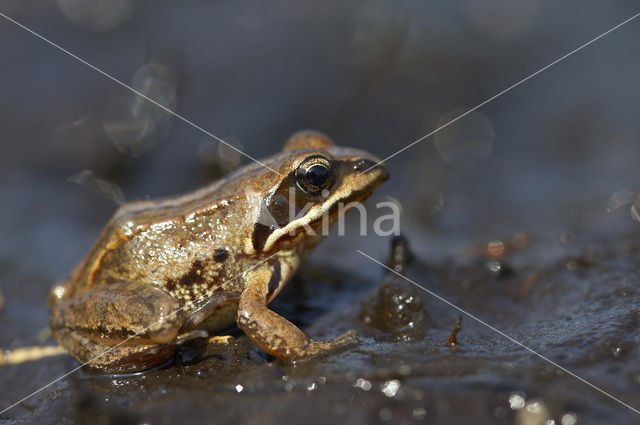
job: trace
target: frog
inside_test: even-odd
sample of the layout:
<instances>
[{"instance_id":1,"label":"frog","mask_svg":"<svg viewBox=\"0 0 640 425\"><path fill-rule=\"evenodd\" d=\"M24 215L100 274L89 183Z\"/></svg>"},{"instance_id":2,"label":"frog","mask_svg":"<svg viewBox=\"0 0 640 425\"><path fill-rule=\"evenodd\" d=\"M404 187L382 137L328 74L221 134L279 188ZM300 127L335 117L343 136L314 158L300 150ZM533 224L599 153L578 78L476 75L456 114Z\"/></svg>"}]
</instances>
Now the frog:
<instances>
[{"instance_id":1,"label":"frog","mask_svg":"<svg viewBox=\"0 0 640 425\"><path fill-rule=\"evenodd\" d=\"M270 309L269 305L326 234L326 230L346 209L343 205L364 201L389 177L388 168L375 156L363 150L335 145L329 137L317 131L303 130L289 137L281 151L261 161L245 165L230 174L199 189L177 196L128 202L120 206L108 222L85 258L73 269L68 278L52 288L49 298L51 332L58 343L73 357L83 364L105 372L121 373L138 372L168 364L184 342L219 334L235 325L265 352L286 362L295 362L350 348L359 342L354 330L327 341L314 341L291 322Z\"/></svg>"}]
</instances>

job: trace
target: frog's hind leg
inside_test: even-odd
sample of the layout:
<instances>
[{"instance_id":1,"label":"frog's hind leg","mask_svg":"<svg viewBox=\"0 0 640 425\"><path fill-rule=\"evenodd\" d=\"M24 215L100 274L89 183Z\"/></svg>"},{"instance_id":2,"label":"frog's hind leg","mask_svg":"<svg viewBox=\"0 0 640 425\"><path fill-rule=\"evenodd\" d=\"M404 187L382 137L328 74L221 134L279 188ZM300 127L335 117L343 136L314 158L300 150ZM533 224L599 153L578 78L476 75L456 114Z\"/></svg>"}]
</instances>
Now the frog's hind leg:
<instances>
[{"instance_id":1,"label":"frog's hind leg","mask_svg":"<svg viewBox=\"0 0 640 425\"><path fill-rule=\"evenodd\" d=\"M79 361L100 369L115 372L127 372L143 370L161 364L169 359L175 351L176 341L185 318L185 314L180 308L179 303L170 294L152 285L133 282L119 282L96 288L72 297L53 306L50 321L50 325L54 336L61 345Z\"/></svg>"},{"instance_id":2,"label":"frog's hind leg","mask_svg":"<svg viewBox=\"0 0 640 425\"><path fill-rule=\"evenodd\" d=\"M70 354L85 365L111 373L125 373L143 371L167 363L172 357L176 347L174 344L156 345L138 345L134 346L122 344L122 345L107 346L96 343L74 331L67 329L62 329L55 334L59 342Z\"/></svg>"}]
</instances>

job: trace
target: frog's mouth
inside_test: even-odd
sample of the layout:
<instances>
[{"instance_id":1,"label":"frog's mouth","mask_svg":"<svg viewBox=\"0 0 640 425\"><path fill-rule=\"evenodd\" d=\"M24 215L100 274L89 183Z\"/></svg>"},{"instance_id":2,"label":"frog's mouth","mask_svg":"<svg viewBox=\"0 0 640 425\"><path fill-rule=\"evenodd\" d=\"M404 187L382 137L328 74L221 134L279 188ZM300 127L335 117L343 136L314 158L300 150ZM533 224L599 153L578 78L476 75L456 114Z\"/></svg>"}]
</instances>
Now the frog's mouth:
<instances>
[{"instance_id":1,"label":"frog's mouth","mask_svg":"<svg viewBox=\"0 0 640 425\"><path fill-rule=\"evenodd\" d=\"M312 206L304 216L294 220L279 228L272 229L262 248L264 252L271 250L278 241L285 240L294 244L308 236L326 236L325 231L341 216L351 209L371 196L378 186L390 177L386 166L382 163L360 158L341 161L341 166L349 171L342 174L341 190L336 191L322 202ZM313 230L313 234L309 234L308 229Z\"/></svg>"}]
</instances>

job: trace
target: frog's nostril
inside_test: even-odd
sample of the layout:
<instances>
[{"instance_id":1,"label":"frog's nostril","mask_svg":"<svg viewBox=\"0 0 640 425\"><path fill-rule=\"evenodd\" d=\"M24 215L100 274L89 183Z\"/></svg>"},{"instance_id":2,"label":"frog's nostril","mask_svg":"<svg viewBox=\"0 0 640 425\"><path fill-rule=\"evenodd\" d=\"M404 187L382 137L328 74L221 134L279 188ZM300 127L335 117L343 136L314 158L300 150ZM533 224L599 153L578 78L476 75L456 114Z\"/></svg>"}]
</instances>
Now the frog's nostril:
<instances>
[{"instance_id":1,"label":"frog's nostril","mask_svg":"<svg viewBox=\"0 0 640 425\"><path fill-rule=\"evenodd\" d=\"M354 163L354 170L363 173L371 171L376 170L380 171L382 180L385 181L389 178L389 174L387 168L385 164L380 162L376 162L366 159L360 159Z\"/></svg>"},{"instance_id":2,"label":"frog's nostril","mask_svg":"<svg viewBox=\"0 0 640 425\"><path fill-rule=\"evenodd\" d=\"M353 169L356 171L361 171L365 169L365 160L360 159L362 160L357 160L353 165Z\"/></svg>"},{"instance_id":3,"label":"frog's nostril","mask_svg":"<svg viewBox=\"0 0 640 425\"><path fill-rule=\"evenodd\" d=\"M364 159L360 159L355 162L353 167L355 171L359 171L362 172L367 170L372 167L376 166L376 163L370 160Z\"/></svg>"}]
</instances>

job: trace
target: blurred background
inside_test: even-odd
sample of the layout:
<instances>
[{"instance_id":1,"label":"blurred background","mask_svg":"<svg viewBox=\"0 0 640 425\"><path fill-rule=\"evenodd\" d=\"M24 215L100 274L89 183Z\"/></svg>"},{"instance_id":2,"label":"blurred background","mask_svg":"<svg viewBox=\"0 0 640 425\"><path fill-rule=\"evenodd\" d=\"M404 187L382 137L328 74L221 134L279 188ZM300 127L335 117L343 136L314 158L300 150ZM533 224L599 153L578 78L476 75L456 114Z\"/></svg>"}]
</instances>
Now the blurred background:
<instances>
[{"instance_id":1,"label":"blurred background","mask_svg":"<svg viewBox=\"0 0 640 425\"><path fill-rule=\"evenodd\" d=\"M329 134L337 144L365 149L384 158L640 11L636 0L569 0L561 2L539 0L329 1L324 2L231 0L203 2L64 0L38 1L0 0L0 11L258 159L278 151L290 133L310 127ZM530 256L538 263L556 257L566 244L583 234L614 236L636 231L640 225L640 133L638 77L640 73L640 21L633 21L387 162L392 178L376 192L369 205L392 198L402 206L402 227L418 256L434 261L457 256L468 246L507 239L523 231L537 241ZM204 185L249 160L0 17L0 290L6 299L0 322L12 332L0 331L2 348L28 345L47 323L46 294L51 284L65 277L88 250L106 221L122 201L176 194ZM355 228L346 238L330 237L311 258L369 276L381 275L353 250L359 248L380 259L388 252L389 239L357 236Z\"/></svg>"},{"instance_id":2,"label":"blurred background","mask_svg":"<svg viewBox=\"0 0 640 425\"><path fill-rule=\"evenodd\" d=\"M634 14L634 1L584 2L505 1L361 2L220 1L176 6L168 2L121 0L112 2L61 0L29 3L1 0L1 10L75 54L258 159L276 152L292 132L308 127L326 132L339 144L362 148L384 158ZM376 195L377 200L392 196L404 207L403 228L438 239L435 255L452 241L499 237L521 229L555 235L605 217L610 196L627 190L614 207L628 207L638 189L639 123L637 118L638 24L631 23L389 161L392 178ZM94 241L98 227L106 221L120 201L180 193L206 183L249 160L7 21L0 26L2 80L0 85L2 225L2 258L48 258L60 278ZM52 251L49 241L66 246ZM28 255L16 247L29 246ZM429 250L427 242L415 248Z\"/></svg>"}]
</instances>

